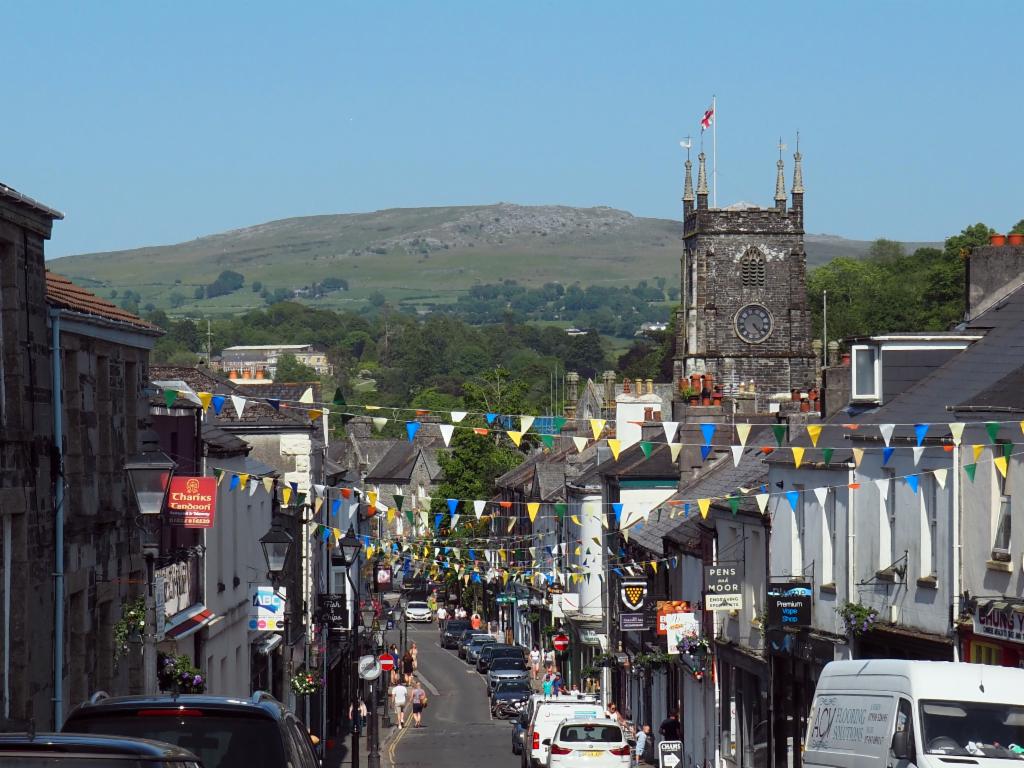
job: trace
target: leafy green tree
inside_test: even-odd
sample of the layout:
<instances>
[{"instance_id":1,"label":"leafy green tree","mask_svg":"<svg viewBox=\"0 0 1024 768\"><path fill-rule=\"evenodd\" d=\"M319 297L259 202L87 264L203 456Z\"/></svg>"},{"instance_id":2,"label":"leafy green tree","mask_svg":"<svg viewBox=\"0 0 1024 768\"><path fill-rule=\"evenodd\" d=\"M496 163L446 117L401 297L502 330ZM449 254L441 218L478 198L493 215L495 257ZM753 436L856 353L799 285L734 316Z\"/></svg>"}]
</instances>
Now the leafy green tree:
<instances>
[{"instance_id":1,"label":"leafy green tree","mask_svg":"<svg viewBox=\"0 0 1024 768\"><path fill-rule=\"evenodd\" d=\"M203 299L205 297L206 291L205 287L199 286L195 288L193 293L194 299L199 300Z\"/></svg>"},{"instance_id":2,"label":"leafy green tree","mask_svg":"<svg viewBox=\"0 0 1024 768\"><path fill-rule=\"evenodd\" d=\"M180 308L187 300L185 296L179 292L175 291L169 295L169 304L172 309Z\"/></svg>"},{"instance_id":3,"label":"leafy green tree","mask_svg":"<svg viewBox=\"0 0 1024 768\"><path fill-rule=\"evenodd\" d=\"M211 298L228 294L240 289L244 284L245 279L243 275L237 272L230 270L223 270L213 282L206 287L206 297Z\"/></svg>"},{"instance_id":4,"label":"leafy green tree","mask_svg":"<svg viewBox=\"0 0 1024 768\"><path fill-rule=\"evenodd\" d=\"M1010 234L1024 234L1024 218L1015 224L1010 230Z\"/></svg>"},{"instance_id":5,"label":"leafy green tree","mask_svg":"<svg viewBox=\"0 0 1024 768\"><path fill-rule=\"evenodd\" d=\"M491 499L496 492L494 481L503 474L519 465L525 457L504 438L496 439L490 435L479 435L468 429L456 429L451 441L449 452L439 454L439 462L444 474L444 479L432 497L431 514L448 514L447 499Z\"/></svg>"},{"instance_id":6,"label":"leafy green tree","mask_svg":"<svg viewBox=\"0 0 1024 768\"><path fill-rule=\"evenodd\" d=\"M318 375L314 369L304 364L298 362L294 354L289 354L280 355L278 358L274 380L281 382L306 382L318 380Z\"/></svg>"},{"instance_id":7,"label":"leafy green tree","mask_svg":"<svg viewBox=\"0 0 1024 768\"><path fill-rule=\"evenodd\" d=\"M251 290L255 293L261 293L263 289L262 282L258 280L256 280L251 283Z\"/></svg>"}]
</instances>

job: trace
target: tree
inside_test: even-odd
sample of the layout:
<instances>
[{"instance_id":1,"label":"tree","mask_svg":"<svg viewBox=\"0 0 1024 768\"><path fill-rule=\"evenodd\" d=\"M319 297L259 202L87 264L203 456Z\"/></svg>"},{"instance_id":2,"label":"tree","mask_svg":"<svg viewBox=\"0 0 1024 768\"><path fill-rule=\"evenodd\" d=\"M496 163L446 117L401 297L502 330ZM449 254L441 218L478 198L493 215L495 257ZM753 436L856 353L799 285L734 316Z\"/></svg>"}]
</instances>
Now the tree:
<instances>
[{"instance_id":1,"label":"tree","mask_svg":"<svg viewBox=\"0 0 1024 768\"><path fill-rule=\"evenodd\" d=\"M1024 234L1024 218L1015 224L1010 230L1010 234Z\"/></svg>"},{"instance_id":2,"label":"tree","mask_svg":"<svg viewBox=\"0 0 1024 768\"><path fill-rule=\"evenodd\" d=\"M527 388L524 382L513 378L509 371L499 366L468 381L463 385L463 399L468 410L485 413L508 414L522 414L528 412L525 397Z\"/></svg>"},{"instance_id":3,"label":"tree","mask_svg":"<svg viewBox=\"0 0 1024 768\"><path fill-rule=\"evenodd\" d=\"M220 274L211 284L206 287L206 297L211 298L231 293L241 288L244 284L244 275L230 270L224 270Z\"/></svg>"},{"instance_id":4,"label":"tree","mask_svg":"<svg viewBox=\"0 0 1024 768\"><path fill-rule=\"evenodd\" d=\"M194 299L199 300L205 297L206 290L204 286L199 286L195 288L193 295L194 295Z\"/></svg>"},{"instance_id":5,"label":"tree","mask_svg":"<svg viewBox=\"0 0 1024 768\"><path fill-rule=\"evenodd\" d=\"M169 303L171 308L174 309L180 308L186 301L186 297L179 292L175 291L169 295Z\"/></svg>"},{"instance_id":6,"label":"tree","mask_svg":"<svg viewBox=\"0 0 1024 768\"><path fill-rule=\"evenodd\" d=\"M299 362L294 354L289 354L280 355L278 358L274 380L281 382L306 382L318 380L318 375L314 369L306 365Z\"/></svg>"},{"instance_id":7,"label":"tree","mask_svg":"<svg viewBox=\"0 0 1024 768\"><path fill-rule=\"evenodd\" d=\"M432 499L431 508L432 514L448 514L446 499L451 498L463 500L490 499L496 494L496 487L494 482L498 477L519 465L523 460L523 454L511 446L507 439L496 439L489 435L479 435L469 429L457 428L454 433L448 453L440 452L438 460L445 477Z\"/></svg>"},{"instance_id":8,"label":"tree","mask_svg":"<svg viewBox=\"0 0 1024 768\"><path fill-rule=\"evenodd\" d=\"M260 293L262 290L262 281L256 280L251 283L251 290L255 293Z\"/></svg>"}]
</instances>

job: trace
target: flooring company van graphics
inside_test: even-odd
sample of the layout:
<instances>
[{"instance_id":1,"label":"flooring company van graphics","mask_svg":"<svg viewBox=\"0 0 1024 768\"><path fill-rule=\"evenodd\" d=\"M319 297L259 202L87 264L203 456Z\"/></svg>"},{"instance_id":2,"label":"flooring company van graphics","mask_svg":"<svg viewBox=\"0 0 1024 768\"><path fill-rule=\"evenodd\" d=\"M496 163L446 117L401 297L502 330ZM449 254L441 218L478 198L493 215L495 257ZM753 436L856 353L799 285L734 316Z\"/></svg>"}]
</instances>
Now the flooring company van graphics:
<instances>
[{"instance_id":1,"label":"flooring company van graphics","mask_svg":"<svg viewBox=\"0 0 1024 768\"><path fill-rule=\"evenodd\" d=\"M809 749L856 751L883 755L887 752L891 735L891 725L895 707L895 697L884 695L859 695L842 694L821 696L815 701L808 732L807 745Z\"/></svg>"}]
</instances>

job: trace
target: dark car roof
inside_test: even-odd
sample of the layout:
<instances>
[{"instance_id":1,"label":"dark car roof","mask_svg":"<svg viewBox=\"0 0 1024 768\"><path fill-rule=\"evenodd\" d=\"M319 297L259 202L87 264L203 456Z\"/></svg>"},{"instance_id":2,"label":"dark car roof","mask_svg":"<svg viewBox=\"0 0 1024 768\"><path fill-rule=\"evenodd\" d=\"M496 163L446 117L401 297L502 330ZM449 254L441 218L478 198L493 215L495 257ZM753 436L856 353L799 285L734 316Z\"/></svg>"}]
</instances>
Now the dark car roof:
<instances>
[{"instance_id":1,"label":"dark car roof","mask_svg":"<svg viewBox=\"0 0 1024 768\"><path fill-rule=\"evenodd\" d=\"M134 756L141 757L200 761L192 752L167 743L146 739L99 735L90 735L59 733L47 733L31 735L24 733L2 733L0 737L0 752L13 751L30 751L93 754L101 756Z\"/></svg>"},{"instance_id":2,"label":"dark car roof","mask_svg":"<svg viewBox=\"0 0 1024 768\"><path fill-rule=\"evenodd\" d=\"M129 712L142 709L199 709L232 715L259 717L275 720L280 720L287 716L288 710L277 700L265 692L257 692L247 699L196 694L170 695L157 696L149 695L111 697L101 698L80 705L71 712L65 724L65 731L68 722L81 718L99 717L115 712Z\"/></svg>"}]
</instances>

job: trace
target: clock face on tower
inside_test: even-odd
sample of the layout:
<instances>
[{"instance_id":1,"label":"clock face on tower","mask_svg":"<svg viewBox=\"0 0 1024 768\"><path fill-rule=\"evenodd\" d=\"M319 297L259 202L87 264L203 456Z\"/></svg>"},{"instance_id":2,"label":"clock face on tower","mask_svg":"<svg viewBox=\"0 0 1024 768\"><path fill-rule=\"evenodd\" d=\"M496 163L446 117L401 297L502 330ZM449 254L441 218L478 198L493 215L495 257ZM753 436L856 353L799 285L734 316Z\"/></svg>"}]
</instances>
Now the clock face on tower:
<instances>
[{"instance_id":1,"label":"clock face on tower","mask_svg":"<svg viewBox=\"0 0 1024 768\"><path fill-rule=\"evenodd\" d=\"M763 342L771 333L773 329L773 322L771 314L764 306L757 304L749 304L742 307L735 316L735 327L737 335L744 341L754 344Z\"/></svg>"}]
</instances>

